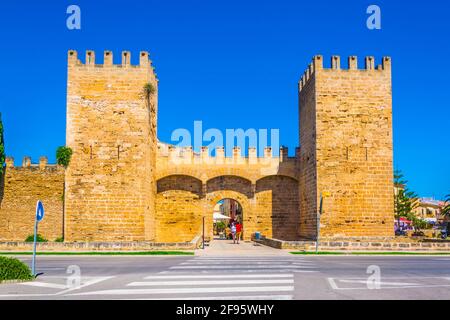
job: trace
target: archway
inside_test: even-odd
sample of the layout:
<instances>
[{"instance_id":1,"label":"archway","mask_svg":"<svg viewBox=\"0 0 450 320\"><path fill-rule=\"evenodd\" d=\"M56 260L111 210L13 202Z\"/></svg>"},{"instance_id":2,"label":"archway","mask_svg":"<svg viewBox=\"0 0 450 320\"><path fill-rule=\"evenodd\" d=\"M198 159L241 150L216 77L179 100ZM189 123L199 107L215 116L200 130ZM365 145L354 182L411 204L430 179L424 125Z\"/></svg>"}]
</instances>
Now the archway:
<instances>
[{"instance_id":1,"label":"archway","mask_svg":"<svg viewBox=\"0 0 450 320\"><path fill-rule=\"evenodd\" d=\"M196 236L201 235L202 229L203 204L202 199L202 182L195 177L180 175L173 175L162 178L157 181L157 188L155 214L155 231L157 242L188 242L193 240Z\"/></svg>"},{"instance_id":2,"label":"archway","mask_svg":"<svg viewBox=\"0 0 450 320\"><path fill-rule=\"evenodd\" d=\"M253 193L251 181L241 177L233 176L220 176L208 180L206 184L205 214L206 220L206 234L210 235L211 239L213 239L213 215L214 209L219 201L226 199L231 199L238 202L240 207L242 208L242 224L245 228L242 239L246 240L250 240L252 232L254 231L254 224L255 220L252 213L252 203Z\"/></svg>"},{"instance_id":3,"label":"archway","mask_svg":"<svg viewBox=\"0 0 450 320\"><path fill-rule=\"evenodd\" d=\"M235 222L235 228L237 228L237 234L236 234L239 239L243 239L244 213L243 207L237 200L229 198L225 198L218 201L214 207L213 214L213 234L214 240L232 240L231 229L231 224Z\"/></svg>"}]
</instances>

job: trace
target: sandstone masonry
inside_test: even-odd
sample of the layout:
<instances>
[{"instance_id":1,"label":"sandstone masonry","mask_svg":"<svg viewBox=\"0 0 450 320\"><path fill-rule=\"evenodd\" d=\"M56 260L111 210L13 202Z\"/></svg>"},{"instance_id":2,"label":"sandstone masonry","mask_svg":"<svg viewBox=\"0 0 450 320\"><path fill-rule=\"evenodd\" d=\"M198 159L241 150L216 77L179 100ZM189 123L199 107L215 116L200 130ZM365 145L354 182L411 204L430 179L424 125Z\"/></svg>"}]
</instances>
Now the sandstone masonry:
<instances>
[{"instance_id":1,"label":"sandstone masonry","mask_svg":"<svg viewBox=\"0 0 450 320\"><path fill-rule=\"evenodd\" d=\"M214 158L206 147L196 154L191 148L177 148L157 141L158 81L147 52L139 53L139 66L132 65L130 52L123 51L120 65L113 64L112 52L105 51L102 64L97 64L94 51L87 51L84 63L79 60L76 50L68 52L67 114L66 144L73 149L72 161L67 169L45 165L16 168L9 162L4 178L0 212L0 240L22 241L32 230L34 207L37 199L43 200L49 214L42 226L42 231L50 240L63 234L66 242L128 242L189 243L201 234L203 217L206 222L206 237L212 237L213 209L218 200L230 198L238 201L243 209L244 238L249 239L257 230L268 238L290 241L317 238L316 225L321 193L331 193L325 200L321 232L321 238L393 237L392 103L390 58L384 58L381 66L375 67L375 58L367 57L365 70L358 69L356 57L349 58L349 70L340 68L340 57L333 57L331 70L324 68L322 56L316 56L299 83L300 146L293 157L288 157L288 149L282 148L279 157L273 157L271 148L266 149L263 157L257 157L256 149L249 149L245 158L241 149L235 147L232 157L225 157L224 148L216 148ZM149 97L143 88L150 84L154 90ZM38 187L44 185L44 192Z\"/></svg>"}]
</instances>

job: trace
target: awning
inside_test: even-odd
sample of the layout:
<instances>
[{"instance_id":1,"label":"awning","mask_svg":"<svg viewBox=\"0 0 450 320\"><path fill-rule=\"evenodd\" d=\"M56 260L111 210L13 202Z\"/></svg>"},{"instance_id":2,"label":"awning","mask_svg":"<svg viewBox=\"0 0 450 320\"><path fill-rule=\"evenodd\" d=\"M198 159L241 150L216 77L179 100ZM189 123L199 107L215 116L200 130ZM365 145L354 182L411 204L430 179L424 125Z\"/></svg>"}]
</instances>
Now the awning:
<instances>
[{"instance_id":1,"label":"awning","mask_svg":"<svg viewBox=\"0 0 450 320\"><path fill-rule=\"evenodd\" d=\"M401 217L400 220L401 223L411 224L413 222L411 221L410 221L403 217ZM394 222L396 223L399 221L396 219L394 219Z\"/></svg>"},{"instance_id":2,"label":"awning","mask_svg":"<svg viewBox=\"0 0 450 320\"><path fill-rule=\"evenodd\" d=\"M216 220L227 220L231 218L229 217L224 215L219 212L214 212L213 215L213 219Z\"/></svg>"}]
</instances>

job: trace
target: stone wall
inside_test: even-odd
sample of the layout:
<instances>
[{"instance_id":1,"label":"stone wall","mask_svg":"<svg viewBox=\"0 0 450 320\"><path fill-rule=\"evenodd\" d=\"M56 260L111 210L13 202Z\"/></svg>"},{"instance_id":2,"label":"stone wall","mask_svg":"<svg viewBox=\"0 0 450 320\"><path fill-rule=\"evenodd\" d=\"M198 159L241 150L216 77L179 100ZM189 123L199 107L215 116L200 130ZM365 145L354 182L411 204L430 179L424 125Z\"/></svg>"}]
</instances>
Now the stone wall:
<instances>
[{"instance_id":1,"label":"stone wall","mask_svg":"<svg viewBox=\"0 0 450 320\"><path fill-rule=\"evenodd\" d=\"M67 122L66 144L73 149L72 161L65 173L64 229L57 200L57 186L64 184L63 171L57 168L28 166L27 170L7 167L5 185L0 213L6 218L0 221L0 235L6 239L21 240L30 233L28 214L33 214L35 199L42 196L48 202L51 225L42 224L42 230L49 233L49 238L57 238L63 228L66 241L130 242L134 241L185 242L200 234L204 217L207 237L212 237L213 211L217 201L228 198L238 201L243 208L244 238L249 239L256 230L268 237L274 237L284 240L315 239L317 215L321 193L329 192L331 197L325 199L320 235L327 238L377 236L388 237L393 235L392 109L391 61L385 57L381 66L375 68L375 59L367 57L365 70L358 69L356 57L349 58L349 70L341 70L339 57L332 57L332 69L324 69L322 56L317 56L299 83L300 148L294 157L288 157L288 150L282 147L279 157L273 157L271 148L265 148L263 157L258 157L255 148L250 148L245 157L239 148L234 149L231 157L225 157L224 148L216 148L214 158L205 146L198 154L190 148L177 148L157 142L157 121L158 81L147 52L140 52L138 66L130 64L131 54L123 51L121 65L114 65L111 52L105 51L103 64L95 64L95 52L87 51L84 64L78 59L77 51L68 51ZM143 87L150 83L156 91L148 100Z\"/></svg>"},{"instance_id":2,"label":"stone wall","mask_svg":"<svg viewBox=\"0 0 450 320\"><path fill-rule=\"evenodd\" d=\"M301 198L302 222L317 213L320 194L328 192L332 195L324 200L320 237L393 236L393 156L392 111L391 63L390 58L383 58L383 64L375 68L375 58L366 57L366 69L358 69L357 57L349 57L349 70L341 70L339 57L332 57L332 69L324 69L322 56L316 56L312 64L300 82L300 117L305 116L305 120L316 122L300 128L302 149L306 146L303 154L302 165L310 159L311 163L303 168L302 177L317 175L314 189L303 188ZM311 235L311 232L304 232L304 236ZM315 90L310 89L310 85L314 85ZM311 113L315 113L315 119L311 117Z\"/></svg>"},{"instance_id":3,"label":"stone wall","mask_svg":"<svg viewBox=\"0 0 450 320\"><path fill-rule=\"evenodd\" d=\"M202 223L203 211L201 198L202 196L202 183L194 178L186 176L170 176L157 181L156 215L156 240L163 242L178 242L187 241L200 234L202 230Z\"/></svg>"},{"instance_id":4,"label":"stone wall","mask_svg":"<svg viewBox=\"0 0 450 320\"><path fill-rule=\"evenodd\" d=\"M425 252L423 253L435 252L450 253L450 241L415 241L410 239L404 240L391 239L381 240L350 240L342 240L320 241L318 248L319 252L369 252ZM278 249L309 252L315 252L316 248L316 243L313 241L286 241L266 238L257 241L258 243Z\"/></svg>"},{"instance_id":5,"label":"stone wall","mask_svg":"<svg viewBox=\"0 0 450 320\"><path fill-rule=\"evenodd\" d=\"M87 252L138 252L161 251L184 250L194 250L200 248L202 243L202 237L197 237L187 242L172 242L168 243L160 242L141 242L137 241L129 242L111 242L64 242L66 243L55 242L37 243L37 252L76 252L80 253ZM32 252L33 248L33 243L17 242L0 242L0 252Z\"/></svg>"},{"instance_id":6,"label":"stone wall","mask_svg":"<svg viewBox=\"0 0 450 320\"><path fill-rule=\"evenodd\" d=\"M288 177L278 176L271 176L259 180L256 185L255 208L257 224L254 230L260 232L268 237L273 237L285 240L295 240L299 239L300 218L299 212L298 181Z\"/></svg>"},{"instance_id":7,"label":"stone wall","mask_svg":"<svg viewBox=\"0 0 450 320\"><path fill-rule=\"evenodd\" d=\"M91 51L86 52L86 59L84 64L79 61L76 51L69 51L68 58L67 115L67 145L73 149L72 160L66 172L65 237L67 241L133 241L154 240L156 183L154 178L156 163L156 124L157 102L157 80L146 51L140 53L138 66L130 64L130 52L122 52L122 65L113 65L112 52L105 51L103 64L95 64L95 53ZM143 88L148 83L152 84L156 91L148 101Z\"/></svg>"},{"instance_id":8,"label":"stone wall","mask_svg":"<svg viewBox=\"0 0 450 320\"><path fill-rule=\"evenodd\" d=\"M38 199L43 202L45 210L45 215L43 220L39 224L38 233L50 241L52 241L63 236L63 201L64 179L64 169L60 167L47 164L47 159L42 157L39 164L31 164L31 158L25 158L22 167L15 167L13 158L8 158L6 161L7 165L0 186L0 241L23 241L30 235L34 235L34 229L36 206Z\"/></svg>"},{"instance_id":9,"label":"stone wall","mask_svg":"<svg viewBox=\"0 0 450 320\"><path fill-rule=\"evenodd\" d=\"M316 148L316 93L315 76L312 72L310 67L303 79L304 83L300 86L299 105L299 125L300 133L299 138L301 147L300 152L299 193L300 202L299 206L300 210L300 237L308 239L315 239L317 227L317 212L318 206L317 197L317 171Z\"/></svg>"},{"instance_id":10,"label":"stone wall","mask_svg":"<svg viewBox=\"0 0 450 320\"><path fill-rule=\"evenodd\" d=\"M218 201L225 199L233 199L239 202L243 209L243 237L248 240L257 231L268 237L276 236L288 240L297 239L299 230L298 171L297 157L289 158L285 147L280 150L280 157L272 157L272 149L266 148L264 157L258 158L254 149L249 149L249 157L242 157L240 149L235 148L233 157L225 157L223 148L216 149L216 157L211 157L205 147L199 155L192 152L192 148L177 148L160 143L157 161L158 192L156 203L156 237L158 241L185 241L202 232L203 216L205 220L205 233L207 238L213 238L213 215L214 207Z\"/></svg>"}]
</instances>

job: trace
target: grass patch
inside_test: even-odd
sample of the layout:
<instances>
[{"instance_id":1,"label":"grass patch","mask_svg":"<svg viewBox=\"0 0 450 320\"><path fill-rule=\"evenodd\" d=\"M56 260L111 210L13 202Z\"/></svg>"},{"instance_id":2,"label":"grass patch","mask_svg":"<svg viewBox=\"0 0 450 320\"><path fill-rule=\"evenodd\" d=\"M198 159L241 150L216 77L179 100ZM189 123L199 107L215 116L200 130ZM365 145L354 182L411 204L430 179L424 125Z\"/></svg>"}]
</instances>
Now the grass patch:
<instances>
[{"instance_id":1,"label":"grass patch","mask_svg":"<svg viewBox=\"0 0 450 320\"><path fill-rule=\"evenodd\" d=\"M399 255L408 256L428 255L433 256L446 255L450 255L450 252L438 252L434 253L422 252L317 252L319 253L311 252L290 252L291 254L296 255Z\"/></svg>"},{"instance_id":2,"label":"grass patch","mask_svg":"<svg viewBox=\"0 0 450 320\"><path fill-rule=\"evenodd\" d=\"M0 257L0 283L6 280L30 280L34 277L31 275L31 271L28 266L19 260L15 258L7 257Z\"/></svg>"},{"instance_id":3,"label":"grass patch","mask_svg":"<svg viewBox=\"0 0 450 320\"><path fill-rule=\"evenodd\" d=\"M157 251L135 252L127 252L122 252L37 252L37 255L99 255L116 256L133 255L131 256L160 255L194 255L194 252L172 251ZM32 252L0 252L0 255L32 255Z\"/></svg>"}]
</instances>

